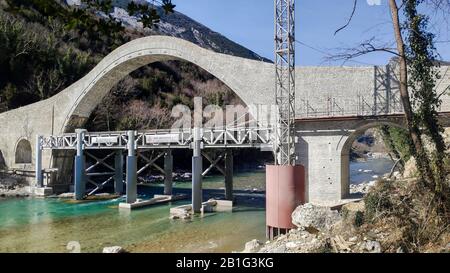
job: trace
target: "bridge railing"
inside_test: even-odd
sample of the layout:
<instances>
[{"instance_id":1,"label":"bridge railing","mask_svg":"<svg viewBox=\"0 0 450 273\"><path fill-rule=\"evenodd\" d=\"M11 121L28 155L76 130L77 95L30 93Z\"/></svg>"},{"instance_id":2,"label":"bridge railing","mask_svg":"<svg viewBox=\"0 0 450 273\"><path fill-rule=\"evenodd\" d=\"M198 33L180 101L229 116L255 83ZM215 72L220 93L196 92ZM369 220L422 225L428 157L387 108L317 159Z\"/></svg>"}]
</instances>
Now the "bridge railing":
<instances>
[{"instance_id":1,"label":"bridge railing","mask_svg":"<svg viewBox=\"0 0 450 273\"><path fill-rule=\"evenodd\" d=\"M271 147L274 141L274 128L269 126L267 127L243 127L221 128L201 128L203 146L206 148L211 147ZM135 145L137 149L154 149L177 148L191 148L190 146L193 141L194 129L170 129L166 130L155 130L137 131L135 135ZM127 149L128 141L128 131L99 132L86 132L83 135L83 149ZM40 145L42 149L67 150L76 150L78 142L76 133L67 133L67 134L47 136L42 137Z\"/></svg>"}]
</instances>

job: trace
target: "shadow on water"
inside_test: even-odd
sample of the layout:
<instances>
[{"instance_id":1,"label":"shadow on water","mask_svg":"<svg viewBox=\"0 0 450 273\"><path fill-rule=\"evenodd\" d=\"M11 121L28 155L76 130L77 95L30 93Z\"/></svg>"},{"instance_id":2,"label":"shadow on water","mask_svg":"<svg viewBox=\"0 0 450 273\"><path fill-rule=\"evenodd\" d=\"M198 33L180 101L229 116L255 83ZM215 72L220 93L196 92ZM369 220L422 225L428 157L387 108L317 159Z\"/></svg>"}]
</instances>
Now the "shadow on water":
<instances>
[{"instance_id":1,"label":"shadow on water","mask_svg":"<svg viewBox=\"0 0 450 273\"><path fill-rule=\"evenodd\" d=\"M265 193L262 191L256 191L254 192L246 190L233 190L234 200L234 205L238 207L241 206L258 208L265 209ZM163 186L158 184L152 185L138 185L138 193L144 198L150 198L157 194L163 194ZM210 199L224 199L225 197L224 190L220 189L203 189L203 201L206 201ZM174 194L183 194L187 195L187 200L191 200L191 189L185 188L174 188L173 191Z\"/></svg>"}]
</instances>

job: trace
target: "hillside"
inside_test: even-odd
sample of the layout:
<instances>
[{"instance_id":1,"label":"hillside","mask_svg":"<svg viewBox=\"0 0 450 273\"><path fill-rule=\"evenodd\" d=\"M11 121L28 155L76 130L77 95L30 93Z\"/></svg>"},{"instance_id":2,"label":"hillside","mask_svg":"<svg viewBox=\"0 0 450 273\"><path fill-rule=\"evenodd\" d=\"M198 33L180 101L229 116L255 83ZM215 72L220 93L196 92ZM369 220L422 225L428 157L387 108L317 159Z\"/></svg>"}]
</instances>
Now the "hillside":
<instances>
[{"instance_id":1,"label":"hillside","mask_svg":"<svg viewBox=\"0 0 450 273\"><path fill-rule=\"evenodd\" d=\"M126 7L131 0L117 0L112 2L115 4L115 8L113 12L113 16L118 19L128 28L141 31L146 35L150 35L155 34L172 36L187 40L205 48L213 50L217 52L245 58L271 62L269 60L238 44L185 15L176 11L170 14L164 14L159 7L159 12L161 15L161 21L155 29L149 29L143 30L141 24L138 23L136 17L129 16L126 10ZM147 2L145 0L135 2Z\"/></svg>"},{"instance_id":2,"label":"hillside","mask_svg":"<svg viewBox=\"0 0 450 273\"><path fill-rule=\"evenodd\" d=\"M133 39L149 35L161 34L183 38L206 48L220 52L242 57L263 60L260 56L178 12L166 15L161 12L161 22L153 29L143 29L136 20L123 9L128 1L114 1L115 6L111 9L110 14L116 21L109 21L104 19L106 15L99 11L95 16L74 5L77 1L0 0L0 111L6 111L32 103L52 96L79 79L87 73L106 55L119 46ZM208 73L190 63L176 62L164 62L146 66L134 72L118 84L91 117L87 129L95 130L143 129L168 126L171 122L170 109L179 102L191 106L193 96L203 96L206 103L227 104L240 102L229 88Z\"/></svg>"}]
</instances>

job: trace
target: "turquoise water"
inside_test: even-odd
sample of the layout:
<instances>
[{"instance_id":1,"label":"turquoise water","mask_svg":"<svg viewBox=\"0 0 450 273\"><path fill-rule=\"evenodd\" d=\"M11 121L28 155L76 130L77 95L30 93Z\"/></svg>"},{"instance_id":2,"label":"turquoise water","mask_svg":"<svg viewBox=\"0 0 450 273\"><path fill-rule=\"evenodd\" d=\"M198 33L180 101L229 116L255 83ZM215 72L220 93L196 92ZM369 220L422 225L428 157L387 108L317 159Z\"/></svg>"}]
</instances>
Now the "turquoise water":
<instances>
[{"instance_id":1,"label":"turquoise water","mask_svg":"<svg viewBox=\"0 0 450 273\"><path fill-rule=\"evenodd\" d=\"M199 216L188 222L168 219L170 207L189 203L189 199L171 204L165 204L130 212L118 210L118 203L123 199L78 203L68 200L53 198L0 199L0 252L69 252L67 246L71 241L79 242L82 252L100 252L106 246L120 245L133 252L229 252L242 250L245 242L254 239L265 240L265 204L264 197L259 190L263 190L265 186L265 173L260 172L237 174L234 178L234 185L236 200L236 208L231 212L212 213ZM373 175L381 175L389 170L392 163L381 160L372 160L365 163L352 163L351 170L352 183L359 183L366 180ZM204 200L223 195L223 177L209 177L204 180ZM141 197L146 198L162 191L161 185L139 186ZM190 182L176 182L175 189L177 193L190 193ZM374 170L370 174L358 172L359 168Z\"/></svg>"},{"instance_id":2,"label":"turquoise water","mask_svg":"<svg viewBox=\"0 0 450 273\"><path fill-rule=\"evenodd\" d=\"M242 250L244 242L254 239L265 240L265 224L264 197L260 194L252 194L248 191L236 188L236 208L231 212L210 213L196 217L191 221L169 220L169 207L190 203L188 199L171 204L165 204L130 212L117 209L122 198L106 201L75 203L70 200L52 198L40 199L36 198L16 199L17 198L0 200L0 252L69 252L67 246L69 242L75 241L80 244L82 252L100 252L106 246L120 245L133 252L229 252ZM206 189L204 199L222 195L223 182L218 177L207 178L204 185ZM259 180L259 185L264 185L264 173L257 173L253 175L236 176L235 180L237 185L244 183L239 180L247 180L252 184ZM139 187L140 192L144 198L163 191L160 185ZM186 188L188 183L179 183L175 192L187 193L191 190Z\"/></svg>"}]
</instances>

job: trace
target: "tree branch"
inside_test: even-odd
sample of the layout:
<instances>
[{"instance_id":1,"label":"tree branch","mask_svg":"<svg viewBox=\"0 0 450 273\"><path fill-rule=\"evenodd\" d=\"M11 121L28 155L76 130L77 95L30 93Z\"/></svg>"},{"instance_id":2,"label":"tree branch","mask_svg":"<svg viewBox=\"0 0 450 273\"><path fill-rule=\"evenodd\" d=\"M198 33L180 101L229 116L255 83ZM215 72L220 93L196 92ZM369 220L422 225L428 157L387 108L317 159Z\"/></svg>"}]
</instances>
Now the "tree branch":
<instances>
[{"instance_id":1,"label":"tree branch","mask_svg":"<svg viewBox=\"0 0 450 273\"><path fill-rule=\"evenodd\" d=\"M340 53L327 57L327 60L332 61L337 61L342 60L347 61L367 54L377 52L385 52L389 53L398 57L400 56L396 50L386 45L381 45L379 46L374 44L375 39L374 37L366 41L353 48L342 49Z\"/></svg>"},{"instance_id":2,"label":"tree branch","mask_svg":"<svg viewBox=\"0 0 450 273\"><path fill-rule=\"evenodd\" d=\"M335 31L334 35L335 35L339 32L347 27L351 22L353 18L356 11L357 4L358 0L354 0L354 2L352 12L346 24Z\"/></svg>"}]
</instances>

